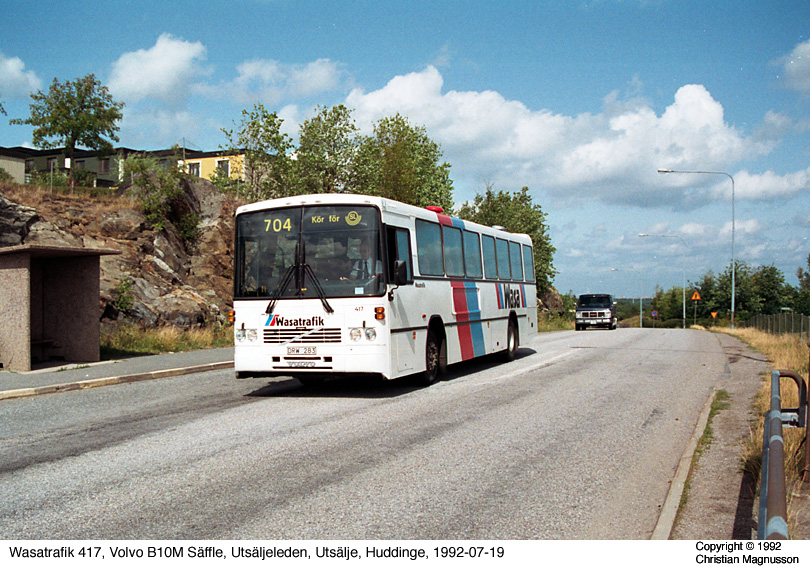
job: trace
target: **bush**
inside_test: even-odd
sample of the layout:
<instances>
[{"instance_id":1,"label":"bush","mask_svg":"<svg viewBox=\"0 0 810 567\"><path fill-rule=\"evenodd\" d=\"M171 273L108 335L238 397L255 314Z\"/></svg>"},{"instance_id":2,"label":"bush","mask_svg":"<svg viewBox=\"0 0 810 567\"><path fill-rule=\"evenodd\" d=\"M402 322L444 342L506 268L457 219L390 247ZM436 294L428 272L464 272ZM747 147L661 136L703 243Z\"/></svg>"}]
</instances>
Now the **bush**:
<instances>
[{"instance_id":1,"label":"bush","mask_svg":"<svg viewBox=\"0 0 810 567\"><path fill-rule=\"evenodd\" d=\"M62 170L54 170L52 173L48 171L35 171L30 174L29 185L38 185L44 187L54 186L55 187L69 187L69 177L66 171Z\"/></svg>"},{"instance_id":2,"label":"bush","mask_svg":"<svg viewBox=\"0 0 810 567\"><path fill-rule=\"evenodd\" d=\"M133 195L140 201L142 210L148 223L157 230L165 229L172 206L172 201L182 193L180 182L184 174L172 166L166 167L159 164L155 158L139 155L131 155L125 159L123 163L125 179L131 182Z\"/></svg>"},{"instance_id":3,"label":"bush","mask_svg":"<svg viewBox=\"0 0 810 567\"><path fill-rule=\"evenodd\" d=\"M133 308L134 302L134 297L131 290L134 284L134 282L131 277L127 276L115 287L116 294L116 298L113 304L116 309L121 312L125 312Z\"/></svg>"}]
</instances>

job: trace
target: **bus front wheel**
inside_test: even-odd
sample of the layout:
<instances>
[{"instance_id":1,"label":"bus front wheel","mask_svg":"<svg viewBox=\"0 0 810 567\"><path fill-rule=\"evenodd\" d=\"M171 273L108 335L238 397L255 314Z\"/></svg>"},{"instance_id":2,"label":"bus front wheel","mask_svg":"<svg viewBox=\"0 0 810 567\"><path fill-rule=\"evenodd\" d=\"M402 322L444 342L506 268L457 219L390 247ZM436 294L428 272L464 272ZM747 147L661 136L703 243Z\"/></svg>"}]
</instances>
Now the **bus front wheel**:
<instances>
[{"instance_id":1,"label":"bus front wheel","mask_svg":"<svg viewBox=\"0 0 810 567\"><path fill-rule=\"evenodd\" d=\"M440 340L433 331L429 331L427 336L425 357L426 365L425 371L422 374L419 381L421 385L428 386L434 383L438 378L440 367L442 345Z\"/></svg>"}]
</instances>

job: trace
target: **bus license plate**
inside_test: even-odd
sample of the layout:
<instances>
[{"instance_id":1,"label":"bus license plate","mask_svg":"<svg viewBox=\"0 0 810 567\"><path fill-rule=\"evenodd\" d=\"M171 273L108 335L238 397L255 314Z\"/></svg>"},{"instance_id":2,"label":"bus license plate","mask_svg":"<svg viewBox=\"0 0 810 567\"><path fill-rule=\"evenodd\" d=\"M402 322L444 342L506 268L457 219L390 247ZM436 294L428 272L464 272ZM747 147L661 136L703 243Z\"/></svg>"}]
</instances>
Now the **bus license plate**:
<instances>
[{"instance_id":1,"label":"bus license plate","mask_svg":"<svg viewBox=\"0 0 810 567\"><path fill-rule=\"evenodd\" d=\"M293 347L287 346L287 355L317 355L317 347L312 346L310 347Z\"/></svg>"}]
</instances>

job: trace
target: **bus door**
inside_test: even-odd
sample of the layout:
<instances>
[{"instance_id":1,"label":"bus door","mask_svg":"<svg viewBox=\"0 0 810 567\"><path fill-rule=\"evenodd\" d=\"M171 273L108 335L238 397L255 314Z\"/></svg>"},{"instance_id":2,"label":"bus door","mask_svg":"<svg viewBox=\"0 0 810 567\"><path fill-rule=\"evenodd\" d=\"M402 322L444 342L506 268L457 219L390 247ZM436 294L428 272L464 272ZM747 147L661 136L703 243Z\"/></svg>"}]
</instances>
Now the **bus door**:
<instances>
[{"instance_id":1,"label":"bus door","mask_svg":"<svg viewBox=\"0 0 810 567\"><path fill-rule=\"evenodd\" d=\"M418 291L413 284L413 272L409 230L401 227L386 226L386 247L390 288L389 299L392 357L392 363L398 373L404 374L420 370L421 366L417 362L424 359L423 346L417 338L417 328L426 325L421 316L422 311L418 309L419 304ZM396 286L396 261L404 262L407 285Z\"/></svg>"}]
</instances>

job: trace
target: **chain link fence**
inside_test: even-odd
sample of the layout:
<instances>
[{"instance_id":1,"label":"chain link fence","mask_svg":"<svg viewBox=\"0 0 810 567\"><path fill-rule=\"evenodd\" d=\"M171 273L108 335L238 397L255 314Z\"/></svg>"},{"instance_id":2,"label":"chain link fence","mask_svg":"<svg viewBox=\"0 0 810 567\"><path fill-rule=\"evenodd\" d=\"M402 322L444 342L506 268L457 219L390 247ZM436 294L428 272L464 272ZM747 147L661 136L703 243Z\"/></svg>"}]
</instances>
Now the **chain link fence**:
<instances>
[{"instance_id":1,"label":"chain link fence","mask_svg":"<svg viewBox=\"0 0 810 567\"><path fill-rule=\"evenodd\" d=\"M801 340L810 343L810 316L788 312L772 315L757 315L742 323L740 326L755 328L762 331L774 334L792 334L797 336Z\"/></svg>"}]
</instances>

